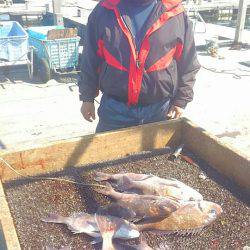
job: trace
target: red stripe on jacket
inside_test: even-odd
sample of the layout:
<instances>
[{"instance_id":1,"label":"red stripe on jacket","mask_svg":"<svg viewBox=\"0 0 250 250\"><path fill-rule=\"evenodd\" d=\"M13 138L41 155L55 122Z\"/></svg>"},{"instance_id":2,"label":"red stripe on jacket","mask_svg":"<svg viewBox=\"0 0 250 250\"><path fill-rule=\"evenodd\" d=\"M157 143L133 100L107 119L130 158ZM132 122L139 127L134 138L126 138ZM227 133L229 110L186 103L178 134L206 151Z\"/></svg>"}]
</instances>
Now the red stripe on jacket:
<instances>
[{"instance_id":1,"label":"red stripe on jacket","mask_svg":"<svg viewBox=\"0 0 250 250\"><path fill-rule=\"evenodd\" d=\"M140 93L144 68L145 63L150 50L150 44L149 39L151 34L163 26L170 18L175 16L183 12L184 10L183 6L180 4L181 0L162 0L163 4L165 5L167 10L163 13L155 23L147 30L144 38L142 42L141 48L139 52L137 52L132 35L126 26L116 5L121 1L119 0L105 0L100 4L105 8L113 10L115 14L118 23L120 27L127 39L130 46L130 60L128 82L128 105L137 105ZM177 44L177 46L171 50L169 55L165 55L158 63L155 67L154 65L149 68L150 72L154 71L163 66L169 65L174 55L176 59L180 59L182 50L180 45ZM110 56L108 56L108 57L110 61ZM117 66L117 62L114 64ZM104 56L104 49L103 54Z\"/></svg>"},{"instance_id":2,"label":"red stripe on jacket","mask_svg":"<svg viewBox=\"0 0 250 250\"><path fill-rule=\"evenodd\" d=\"M152 71L157 71L165 69L169 66L173 59L174 57L177 61L178 60L181 58L183 48L183 44L179 42L180 43L177 43L175 47L171 49L167 53L151 66L147 69L146 70L147 73L154 72Z\"/></svg>"},{"instance_id":3,"label":"red stripe on jacket","mask_svg":"<svg viewBox=\"0 0 250 250\"><path fill-rule=\"evenodd\" d=\"M127 70L113 55L106 49L104 45L104 41L100 39L98 41L98 49L97 53L100 57L104 58L107 63L108 64L118 69L123 71L127 71Z\"/></svg>"}]
</instances>

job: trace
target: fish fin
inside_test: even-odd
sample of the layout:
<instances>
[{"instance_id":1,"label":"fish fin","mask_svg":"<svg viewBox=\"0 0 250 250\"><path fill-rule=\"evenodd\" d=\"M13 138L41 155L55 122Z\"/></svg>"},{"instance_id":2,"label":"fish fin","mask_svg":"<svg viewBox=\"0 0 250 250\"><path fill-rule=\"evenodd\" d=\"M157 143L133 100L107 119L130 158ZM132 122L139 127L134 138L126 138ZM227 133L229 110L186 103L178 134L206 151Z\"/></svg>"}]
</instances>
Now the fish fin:
<instances>
[{"instance_id":1,"label":"fish fin","mask_svg":"<svg viewBox=\"0 0 250 250\"><path fill-rule=\"evenodd\" d=\"M106 206L98 208L97 213L103 215L107 215L117 217L124 219L129 220L133 219L136 215L136 213L132 210L126 207L122 206L118 203L114 202Z\"/></svg>"},{"instance_id":2,"label":"fish fin","mask_svg":"<svg viewBox=\"0 0 250 250\"><path fill-rule=\"evenodd\" d=\"M87 213L83 212L75 212L70 216L73 218L77 218L82 217L88 215Z\"/></svg>"},{"instance_id":3,"label":"fish fin","mask_svg":"<svg viewBox=\"0 0 250 250\"><path fill-rule=\"evenodd\" d=\"M102 181L106 181L111 179L111 175L106 173L100 172L95 172L94 180L99 182Z\"/></svg>"},{"instance_id":4,"label":"fish fin","mask_svg":"<svg viewBox=\"0 0 250 250\"><path fill-rule=\"evenodd\" d=\"M41 220L44 222L53 223L60 223L67 224L69 217L65 217L54 213L50 213L47 215L49 216Z\"/></svg>"},{"instance_id":5,"label":"fish fin","mask_svg":"<svg viewBox=\"0 0 250 250\"><path fill-rule=\"evenodd\" d=\"M121 180L120 182L119 180L118 187L119 191L122 191L123 192L132 188L133 188L133 182L129 177L125 176L123 176Z\"/></svg>"},{"instance_id":6,"label":"fish fin","mask_svg":"<svg viewBox=\"0 0 250 250\"><path fill-rule=\"evenodd\" d=\"M95 222L91 221L87 221L87 223L93 232L95 232L99 233L100 232L98 226Z\"/></svg>"},{"instance_id":7,"label":"fish fin","mask_svg":"<svg viewBox=\"0 0 250 250\"><path fill-rule=\"evenodd\" d=\"M182 205L175 200L169 199L166 200L157 202L156 203L162 212L163 211L164 211L164 215L162 216L167 216L179 209L181 206Z\"/></svg>"},{"instance_id":8,"label":"fish fin","mask_svg":"<svg viewBox=\"0 0 250 250\"><path fill-rule=\"evenodd\" d=\"M73 227L69 225L68 224L68 229L74 234L78 234L83 232L79 230L78 230Z\"/></svg>"},{"instance_id":9,"label":"fish fin","mask_svg":"<svg viewBox=\"0 0 250 250\"><path fill-rule=\"evenodd\" d=\"M135 223L141 222L148 219L148 218L152 218L151 217L141 216L139 217L137 216L130 222Z\"/></svg>"},{"instance_id":10,"label":"fish fin","mask_svg":"<svg viewBox=\"0 0 250 250\"><path fill-rule=\"evenodd\" d=\"M112 219L116 217L108 216L101 215L96 213L95 215L95 219L101 234L110 234L113 238L114 233L118 226Z\"/></svg>"},{"instance_id":11,"label":"fish fin","mask_svg":"<svg viewBox=\"0 0 250 250\"><path fill-rule=\"evenodd\" d=\"M201 227L199 228L189 229L179 230L173 231L172 234L175 234L181 236L185 236L196 235L200 233L203 229L205 227Z\"/></svg>"},{"instance_id":12,"label":"fish fin","mask_svg":"<svg viewBox=\"0 0 250 250\"><path fill-rule=\"evenodd\" d=\"M92 245L98 244L102 242L102 237L97 237L89 243Z\"/></svg>"},{"instance_id":13,"label":"fish fin","mask_svg":"<svg viewBox=\"0 0 250 250\"><path fill-rule=\"evenodd\" d=\"M144 175L139 178L133 181L143 181L150 178L155 177L155 175L151 174L146 174L148 175L144 174L146 175L142 174Z\"/></svg>"},{"instance_id":14,"label":"fish fin","mask_svg":"<svg viewBox=\"0 0 250 250\"><path fill-rule=\"evenodd\" d=\"M112 219L115 217L100 215L96 213L95 215L95 219L97 223L99 229L103 239L103 245L102 249L114 249L113 240L112 242L115 233L120 226L119 223L114 223L116 222Z\"/></svg>"},{"instance_id":15,"label":"fish fin","mask_svg":"<svg viewBox=\"0 0 250 250\"><path fill-rule=\"evenodd\" d=\"M86 234L95 236L97 233L97 235L101 234L99 232L99 230L96 224L97 223L92 222L86 221L86 225L83 227L81 227L75 226L74 222L73 224L67 224L69 230L74 234L82 233L86 233Z\"/></svg>"}]
</instances>

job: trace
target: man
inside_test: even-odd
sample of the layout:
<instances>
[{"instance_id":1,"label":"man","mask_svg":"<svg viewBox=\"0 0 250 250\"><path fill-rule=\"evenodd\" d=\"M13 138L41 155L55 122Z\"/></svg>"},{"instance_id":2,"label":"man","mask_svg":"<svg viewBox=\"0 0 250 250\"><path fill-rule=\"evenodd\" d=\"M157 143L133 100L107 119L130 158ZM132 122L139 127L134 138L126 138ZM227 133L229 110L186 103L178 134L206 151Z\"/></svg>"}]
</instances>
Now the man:
<instances>
[{"instance_id":1,"label":"man","mask_svg":"<svg viewBox=\"0 0 250 250\"><path fill-rule=\"evenodd\" d=\"M164 120L168 118L179 118L187 104L193 97L193 85L195 81L195 76L200 67L197 59L191 22L187 17L181 4L181 0L102 0L89 16L79 83L80 99L83 103L81 109L84 118L91 123L95 118L95 111L94 100L100 89L103 94L98 112L99 121L96 132L104 131Z\"/></svg>"}]
</instances>

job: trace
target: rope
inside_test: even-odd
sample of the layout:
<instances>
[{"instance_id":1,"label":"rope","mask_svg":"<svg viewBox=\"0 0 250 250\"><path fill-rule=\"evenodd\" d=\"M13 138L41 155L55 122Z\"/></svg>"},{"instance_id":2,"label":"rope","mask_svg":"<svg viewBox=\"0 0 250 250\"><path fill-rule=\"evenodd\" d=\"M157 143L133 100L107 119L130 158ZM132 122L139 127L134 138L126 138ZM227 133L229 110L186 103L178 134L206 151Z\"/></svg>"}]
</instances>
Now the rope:
<instances>
[{"instance_id":1,"label":"rope","mask_svg":"<svg viewBox=\"0 0 250 250\"><path fill-rule=\"evenodd\" d=\"M230 72L230 70L218 70L214 68L209 68L202 65L202 69L203 68L214 73L227 74L233 75L234 78L239 79L240 79L245 76L246 77L250 76L250 74L238 74L234 72ZM244 71L246 70L241 70Z\"/></svg>"},{"instance_id":2,"label":"rope","mask_svg":"<svg viewBox=\"0 0 250 250\"><path fill-rule=\"evenodd\" d=\"M36 177L25 175L21 173L15 169L7 162L2 158L0 156L0 161L2 161L5 165L7 167L12 171L16 173L16 174L25 178L31 179L34 180L45 180L60 181L64 182L71 183L79 185L86 187L96 187L103 188L107 187L105 185L93 184L88 184L80 182L77 182L75 181L62 178L44 177Z\"/></svg>"}]
</instances>

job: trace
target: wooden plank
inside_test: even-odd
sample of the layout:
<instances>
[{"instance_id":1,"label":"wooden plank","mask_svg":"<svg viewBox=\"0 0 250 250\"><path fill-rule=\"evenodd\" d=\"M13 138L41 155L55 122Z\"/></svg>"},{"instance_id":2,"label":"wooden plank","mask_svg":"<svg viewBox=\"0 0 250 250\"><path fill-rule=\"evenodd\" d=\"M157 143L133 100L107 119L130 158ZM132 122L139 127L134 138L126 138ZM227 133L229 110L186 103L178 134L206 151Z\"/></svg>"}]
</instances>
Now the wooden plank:
<instances>
[{"instance_id":1,"label":"wooden plank","mask_svg":"<svg viewBox=\"0 0 250 250\"><path fill-rule=\"evenodd\" d=\"M79 166L102 161L112 160L127 156L128 154L165 147L166 145L175 146L179 144L181 139L181 120L174 120L150 124L116 131L84 136L79 138L64 141L60 141L43 147L15 152L5 152L0 153L0 156L12 166L24 174L35 175L49 172L53 170L58 170L72 166ZM5 167L3 163L0 163L0 176L3 182L18 177L14 172Z\"/></svg>"},{"instance_id":2,"label":"wooden plank","mask_svg":"<svg viewBox=\"0 0 250 250\"><path fill-rule=\"evenodd\" d=\"M0 220L0 242L1 250L9 250L7 248L6 241L4 235L3 228L2 227L2 223Z\"/></svg>"},{"instance_id":3,"label":"wooden plank","mask_svg":"<svg viewBox=\"0 0 250 250\"><path fill-rule=\"evenodd\" d=\"M0 181L0 219L2 226L2 230L1 230L3 234L1 237L1 240L3 240L5 245L8 250L21 250L18 239L17 234L15 229L13 220L9 209L8 204L6 200L2 184ZM2 249L1 246L2 246L1 244L0 249ZM1 235L1 231L0 233Z\"/></svg>"},{"instance_id":4,"label":"wooden plank","mask_svg":"<svg viewBox=\"0 0 250 250\"><path fill-rule=\"evenodd\" d=\"M230 178L247 191L250 192L250 159L246 156L222 142L216 137L210 134L203 129L196 126L187 120L183 124L183 140L185 144L189 149L200 157L204 160L214 168L224 175Z\"/></svg>"}]
</instances>

